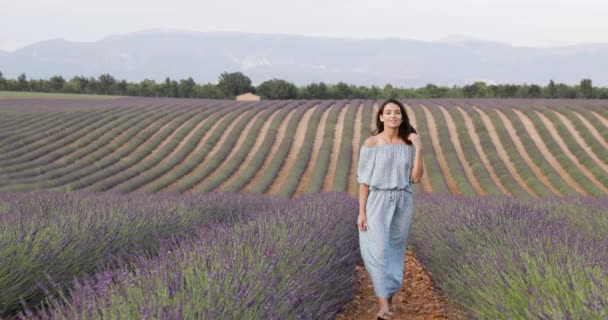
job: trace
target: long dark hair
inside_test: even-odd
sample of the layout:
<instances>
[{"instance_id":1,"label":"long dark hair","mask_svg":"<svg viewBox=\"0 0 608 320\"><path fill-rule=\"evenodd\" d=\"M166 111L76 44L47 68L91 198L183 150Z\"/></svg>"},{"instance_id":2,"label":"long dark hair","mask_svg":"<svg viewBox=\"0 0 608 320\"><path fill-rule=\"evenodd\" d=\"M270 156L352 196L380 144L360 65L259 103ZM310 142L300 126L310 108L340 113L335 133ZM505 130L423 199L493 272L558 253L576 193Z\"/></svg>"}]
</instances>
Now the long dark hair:
<instances>
[{"instance_id":1,"label":"long dark hair","mask_svg":"<svg viewBox=\"0 0 608 320\"><path fill-rule=\"evenodd\" d=\"M396 104L400 109L402 117L402 121L399 127L398 136L404 140L408 145L412 143L408 138L409 134L414 133L418 134L416 130L410 123L410 121L405 109L404 105L397 99L389 98L382 103L380 108L376 116L376 129L370 134L376 135L384 131L384 122L380 121L380 117L383 113L385 106L391 103Z\"/></svg>"}]
</instances>

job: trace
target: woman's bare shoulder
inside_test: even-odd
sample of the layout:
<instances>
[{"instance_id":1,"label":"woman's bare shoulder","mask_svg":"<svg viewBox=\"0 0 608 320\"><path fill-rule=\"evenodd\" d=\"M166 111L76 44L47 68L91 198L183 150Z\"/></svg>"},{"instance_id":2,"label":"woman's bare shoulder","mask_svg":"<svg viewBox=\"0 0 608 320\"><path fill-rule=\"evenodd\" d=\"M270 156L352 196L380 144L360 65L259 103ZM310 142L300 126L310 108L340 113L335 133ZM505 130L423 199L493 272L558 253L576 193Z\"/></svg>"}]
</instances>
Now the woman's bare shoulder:
<instances>
[{"instance_id":1,"label":"woman's bare shoulder","mask_svg":"<svg viewBox=\"0 0 608 320\"><path fill-rule=\"evenodd\" d=\"M370 136L365 140L364 145L367 147L374 147L379 145L379 141L377 136Z\"/></svg>"}]
</instances>

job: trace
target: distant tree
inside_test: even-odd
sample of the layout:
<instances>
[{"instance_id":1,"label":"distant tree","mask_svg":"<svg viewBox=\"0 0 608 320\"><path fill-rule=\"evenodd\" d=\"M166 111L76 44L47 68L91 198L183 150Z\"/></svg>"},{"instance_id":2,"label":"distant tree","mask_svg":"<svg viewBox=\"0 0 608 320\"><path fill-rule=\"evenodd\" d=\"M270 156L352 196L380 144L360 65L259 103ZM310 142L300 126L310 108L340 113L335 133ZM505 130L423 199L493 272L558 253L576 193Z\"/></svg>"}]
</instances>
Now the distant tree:
<instances>
[{"instance_id":1,"label":"distant tree","mask_svg":"<svg viewBox=\"0 0 608 320\"><path fill-rule=\"evenodd\" d=\"M119 95L127 95L128 93L128 88L129 84L124 79L122 80L116 84L117 92L115 92Z\"/></svg>"},{"instance_id":2,"label":"distant tree","mask_svg":"<svg viewBox=\"0 0 608 320\"><path fill-rule=\"evenodd\" d=\"M353 98L354 92L353 88L346 83L344 82L339 82L335 85L331 86L329 91L330 91L332 97L336 99L349 99Z\"/></svg>"},{"instance_id":3,"label":"distant tree","mask_svg":"<svg viewBox=\"0 0 608 320\"><path fill-rule=\"evenodd\" d=\"M148 79L144 79L144 80L140 82L139 87L140 96L152 97L157 96L157 85L155 81L153 80Z\"/></svg>"},{"instance_id":4,"label":"distant tree","mask_svg":"<svg viewBox=\"0 0 608 320\"><path fill-rule=\"evenodd\" d=\"M295 99L297 96L297 89L294 84L281 79L275 79L265 81L256 87L257 93L261 96L268 99Z\"/></svg>"},{"instance_id":5,"label":"distant tree","mask_svg":"<svg viewBox=\"0 0 608 320\"><path fill-rule=\"evenodd\" d=\"M223 98L224 94L217 85L212 84L208 83L208 84L199 85L195 86L194 91L194 96L198 98L217 99Z\"/></svg>"},{"instance_id":6,"label":"distant tree","mask_svg":"<svg viewBox=\"0 0 608 320\"><path fill-rule=\"evenodd\" d=\"M56 76L52 76L49 80L49 84L51 88L54 92L61 92L66 82L64 78L60 75L54 75Z\"/></svg>"},{"instance_id":7,"label":"distant tree","mask_svg":"<svg viewBox=\"0 0 608 320\"><path fill-rule=\"evenodd\" d=\"M194 93L194 88L196 84L194 80L190 77L189 78L184 80L184 79L180 80L178 88L179 96L179 97L186 98L192 98Z\"/></svg>"},{"instance_id":8,"label":"distant tree","mask_svg":"<svg viewBox=\"0 0 608 320\"><path fill-rule=\"evenodd\" d=\"M241 72L237 72L229 73L225 72L220 75L218 83L219 88L226 98L232 98L243 93L250 92L254 91L250 78L246 76Z\"/></svg>"},{"instance_id":9,"label":"distant tree","mask_svg":"<svg viewBox=\"0 0 608 320\"><path fill-rule=\"evenodd\" d=\"M98 77L99 82L99 89L101 94L107 95L109 94L112 87L116 82L115 78L109 74L103 74Z\"/></svg>"},{"instance_id":10,"label":"distant tree","mask_svg":"<svg viewBox=\"0 0 608 320\"><path fill-rule=\"evenodd\" d=\"M536 85L537 84L533 84L528 87L528 97L533 98L537 98L541 96L541 90L540 86Z\"/></svg>"},{"instance_id":11,"label":"distant tree","mask_svg":"<svg viewBox=\"0 0 608 320\"><path fill-rule=\"evenodd\" d=\"M398 91L390 84L386 84L383 88L381 93L381 97L386 99L389 98L397 98L398 96Z\"/></svg>"},{"instance_id":12,"label":"distant tree","mask_svg":"<svg viewBox=\"0 0 608 320\"><path fill-rule=\"evenodd\" d=\"M161 91L156 95L160 96L165 97L178 97L178 83L174 80L172 80L168 77L166 77L165 81L157 88Z\"/></svg>"},{"instance_id":13,"label":"distant tree","mask_svg":"<svg viewBox=\"0 0 608 320\"><path fill-rule=\"evenodd\" d=\"M381 93L381 91L379 87L372 85L369 92L368 96L364 98L374 99L378 99L380 97Z\"/></svg>"},{"instance_id":14,"label":"distant tree","mask_svg":"<svg viewBox=\"0 0 608 320\"><path fill-rule=\"evenodd\" d=\"M323 99L327 98L328 94L328 90L326 84L322 82L318 83L313 83L308 85L304 87L303 94L303 98L310 99Z\"/></svg>"},{"instance_id":15,"label":"distant tree","mask_svg":"<svg viewBox=\"0 0 608 320\"><path fill-rule=\"evenodd\" d=\"M21 73L18 77L18 85L17 87L19 91L25 91L28 89L29 85L27 79L27 77L25 73Z\"/></svg>"},{"instance_id":16,"label":"distant tree","mask_svg":"<svg viewBox=\"0 0 608 320\"><path fill-rule=\"evenodd\" d=\"M440 87L434 84L430 83L423 88L422 93L424 97L433 98L439 98L446 97L449 91L449 88L445 87Z\"/></svg>"},{"instance_id":17,"label":"distant tree","mask_svg":"<svg viewBox=\"0 0 608 320\"><path fill-rule=\"evenodd\" d=\"M516 97L517 93L519 90L519 86L514 84L506 84L503 89L502 92L501 98L512 98Z\"/></svg>"},{"instance_id":18,"label":"distant tree","mask_svg":"<svg viewBox=\"0 0 608 320\"><path fill-rule=\"evenodd\" d=\"M553 99L557 97L557 88L554 81L551 79L547 87L548 95L549 98Z\"/></svg>"},{"instance_id":19,"label":"distant tree","mask_svg":"<svg viewBox=\"0 0 608 320\"><path fill-rule=\"evenodd\" d=\"M463 86L463 92L466 98L483 98L487 96L487 93L488 89L485 83L486 82L478 81L470 85L467 85Z\"/></svg>"},{"instance_id":20,"label":"distant tree","mask_svg":"<svg viewBox=\"0 0 608 320\"><path fill-rule=\"evenodd\" d=\"M580 82L580 96L585 99L588 99L593 98L593 91L592 80L590 79L582 79Z\"/></svg>"},{"instance_id":21,"label":"distant tree","mask_svg":"<svg viewBox=\"0 0 608 320\"><path fill-rule=\"evenodd\" d=\"M82 76L75 76L69 80L69 83L75 88L76 92L81 93L86 93L89 81L86 77Z\"/></svg>"},{"instance_id":22,"label":"distant tree","mask_svg":"<svg viewBox=\"0 0 608 320\"><path fill-rule=\"evenodd\" d=\"M1 71L0 72L0 90L5 90L6 86L6 80L3 75Z\"/></svg>"}]
</instances>

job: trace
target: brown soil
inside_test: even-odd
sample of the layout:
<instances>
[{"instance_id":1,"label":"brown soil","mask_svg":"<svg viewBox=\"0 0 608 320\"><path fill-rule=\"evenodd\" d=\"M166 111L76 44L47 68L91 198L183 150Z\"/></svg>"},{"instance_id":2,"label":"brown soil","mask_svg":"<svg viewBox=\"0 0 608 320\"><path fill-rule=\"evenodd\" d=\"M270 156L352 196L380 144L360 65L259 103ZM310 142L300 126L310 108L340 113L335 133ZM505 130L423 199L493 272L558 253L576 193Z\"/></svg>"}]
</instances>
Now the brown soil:
<instances>
[{"instance_id":1,"label":"brown soil","mask_svg":"<svg viewBox=\"0 0 608 320\"><path fill-rule=\"evenodd\" d=\"M495 147L497 154L502 161L509 172L514 179L528 194L536 198L539 197L537 193L529 187L523 178L518 172L509 156L506 152L504 147L498 135L496 130L489 117L486 113L476 107L474 108L480 116L482 121L487 129L488 134L492 142Z\"/></svg>"},{"instance_id":2,"label":"brown soil","mask_svg":"<svg viewBox=\"0 0 608 320\"><path fill-rule=\"evenodd\" d=\"M214 176L216 172L221 172L224 166L226 166L242 146L244 142L249 135L252 127L257 120L263 113L259 108L257 108L250 111L251 112L258 112L246 125L242 132L237 133L239 137L229 153L226 157L224 161L220 164L216 170L215 170L202 180L191 188L191 190L197 190L201 186L205 184L208 180ZM224 147L218 143L225 141L225 139L219 141L214 150L219 150L219 147ZM228 132L233 130L229 129L222 138L226 137L227 138L229 134L235 134ZM243 115L234 121L235 125ZM243 165L244 164L240 164L239 167ZM273 112L276 113L277 111Z\"/></svg>"},{"instance_id":3,"label":"brown soil","mask_svg":"<svg viewBox=\"0 0 608 320\"><path fill-rule=\"evenodd\" d=\"M411 251L407 251L406 256L404 283L402 289L394 296L393 301L395 308L395 315L392 319L403 320L451 319L458 320L465 319L461 312L447 301L435 288L431 278L431 274L427 272ZM363 266L356 266L357 282L353 300L344 306L344 311L337 314L336 320L344 320L374 319L378 309L377 302L370 279Z\"/></svg>"},{"instance_id":4,"label":"brown soil","mask_svg":"<svg viewBox=\"0 0 608 320\"><path fill-rule=\"evenodd\" d=\"M252 187L257 180L265 173L284 138L287 129L287 125L292 117L298 109L293 109L285 118L279 127L274 143L265 160L260 169L256 173L255 175L244 189L245 192L252 192Z\"/></svg>"},{"instance_id":5,"label":"brown soil","mask_svg":"<svg viewBox=\"0 0 608 320\"><path fill-rule=\"evenodd\" d=\"M349 177L348 192L352 195L356 197L358 193L357 172L357 168L356 164L358 164L359 152L361 135L362 123L362 115L364 104L360 102L355 116L354 131L352 145L352 149L353 151L351 159L353 165L351 165L350 170Z\"/></svg>"},{"instance_id":6,"label":"brown soil","mask_svg":"<svg viewBox=\"0 0 608 320\"><path fill-rule=\"evenodd\" d=\"M501 119L507 132L512 139L518 152L536 177L553 193L559 196L563 194L558 190L556 189L533 161L530 157L525 147L517 134L515 129L510 121L500 110L496 109L497 113Z\"/></svg>"},{"instance_id":7,"label":"brown soil","mask_svg":"<svg viewBox=\"0 0 608 320\"><path fill-rule=\"evenodd\" d=\"M550 165L564 181L579 193L583 195L587 195L587 193L569 174L561 165L553 155L553 153L548 149L543 140L535 129L534 125L528 117L520 111L514 108L513 111L519 118L530 137L539 149L540 152Z\"/></svg>"},{"instance_id":8,"label":"brown soil","mask_svg":"<svg viewBox=\"0 0 608 320\"><path fill-rule=\"evenodd\" d=\"M213 158L222 147L223 149L225 142L229 136L234 134L233 130L236 125L243 117L251 112L256 112L254 111L258 109L251 109L243 112L226 126L219 140L215 144L209 152L205 158L205 160L208 160ZM182 177L182 179L186 179L206 165L206 161L205 161L201 161L190 173ZM188 191L194 190L200 184L194 184ZM224 122L223 125L227 125ZM217 122L222 122L221 120Z\"/></svg>"},{"instance_id":9,"label":"brown soil","mask_svg":"<svg viewBox=\"0 0 608 320\"><path fill-rule=\"evenodd\" d=\"M424 112L427 122L429 129L429 133L439 166L445 179L449 192L457 195L461 195L461 192L452 176L448 166L447 161L440 146L436 123L434 117L427 107L421 104L420 106Z\"/></svg>"},{"instance_id":10,"label":"brown soil","mask_svg":"<svg viewBox=\"0 0 608 320\"><path fill-rule=\"evenodd\" d=\"M428 193L432 193L433 191L432 185L430 181L429 174L423 174L420 181L422 189L422 191ZM416 119L416 118L415 114L413 110L410 106L406 104L405 106L411 125L418 130L419 130L419 125Z\"/></svg>"},{"instance_id":11,"label":"brown soil","mask_svg":"<svg viewBox=\"0 0 608 320\"><path fill-rule=\"evenodd\" d=\"M346 112L350 105L346 104L339 113L337 121L335 128L332 151L330 159L330 163L328 167L328 171L324 181L323 191L327 192L332 191L333 187L333 182L335 174L337 168L337 164L338 160L344 125Z\"/></svg>"},{"instance_id":12,"label":"brown soil","mask_svg":"<svg viewBox=\"0 0 608 320\"><path fill-rule=\"evenodd\" d=\"M593 151L585 141L569 119L559 112L553 111L562 122L568 130L572 135L575 140L580 146L589 156L592 160L593 159L604 172L608 173L608 167L604 161L600 160L598 156Z\"/></svg>"},{"instance_id":13,"label":"brown soil","mask_svg":"<svg viewBox=\"0 0 608 320\"><path fill-rule=\"evenodd\" d=\"M316 130L312 153L306 169L302 176L295 192L294 197L300 196L304 194L309 184L312 173L317 163L318 156L324 139L325 128L328 116L333 106L326 109L320 118L320 122Z\"/></svg>"},{"instance_id":14,"label":"brown soil","mask_svg":"<svg viewBox=\"0 0 608 320\"><path fill-rule=\"evenodd\" d=\"M608 119L604 118L603 116L596 112L592 111L589 112L592 113L604 126L608 127Z\"/></svg>"},{"instance_id":15,"label":"brown soil","mask_svg":"<svg viewBox=\"0 0 608 320\"><path fill-rule=\"evenodd\" d=\"M446 122L452 144L454 147L458 158L463 168L464 172L476 193L479 195L486 195L486 192L483 188L479 183L474 174L472 169L465 156L460 142L454 121L449 112L443 107L439 106L440 109L446 120Z\"/></svg>"},{"instance_id":16,"label":"brown soil","mask_svg":"<svg viewBox=\"0 0 608 320\"><path fill-rule=\"evenodd\" d=\"M608 150L608 143L605 137L603 139L601 135L594 126L590 123L588 119L577 113L575 113L575 114L590 132L595 139L607 150Z\"/></svg>"},{"instance_id":17,"label":"brown soil","mask_svg":"<svg viewBox=\"0 0 608 320\"><path fill-rule=\"evenodd\" d=\"M310 119L315 110L320 106L316 105L306 111L305 111L301 118L295 131L292 145L288 154L281 167L281 169L274 180L266 194L274 195L278 194L285 183L300 154L301 150L309 124Z\"/></svg>"},{"instance_id":18,"label":"brown soil","mask_svg":"<svg viewBox=\"0 0 608 320\"><path fill-rule=\"evenodd\" d=\"M597 180L593 173L578 160L571 151L561 137L553 124L545 115L538 111L535 112L549 131L551 135L560 147L560 148L568 158L581 172L585 176L600 189L601 189L603 193L608 193L608 188L605 187L601 182Z\"/></svg>"},{"instance_id":19,"label":"brown soil","mask_svg":"<svg viewBox=\"0 0 608 320\"><path fill-rule=\"evenodd\" d=\"M265 139L274 118L281 110L277 110L267 119L262 127L260 132L251 150L243 162L243 164L239 166L235 173L231 176L219 186L218 190L225 190L226 186L230 185L233 181L237 179L241 176L243 171L249 166L253 158L256 154Z\"/></svg>"},{"instance_id":20,"label":"brown soil","mask_svg":"<svg viewBox=\"0 0 608 320\"><path fill-rule=\"evenodd\" d=\"M173 171L177 171L177 170L182 164L190 162L195 155L201 152L201 151L206 145L211 133L215 131L220 125L222 125L226 117L230 116L231 113L227 113L219 118L211 127L199 142L192 152L179 164L174 167L174 168L165 174L171 175ZM161 191L167 191L172 189L181 183L186 176L190 175L188 174L177 179ZM208 154L205 158L206 159L210 158ZM200 162L204 164L204 161Z\"/></svg>"},{"instance_id":21,"label":"brown soil","mask_svg":"<svg viewBox=\"0 0 608 320\"><path fill-rule=\"evenodd\" d=\"M511 194L504 186L496 174L481 145L479 137L475 131L475 127L470 117L467 112L460 107L458 107L459 112L460 112L464 119L465 125L469 134L470 138L473 143L479 157L487 172L492 180L501 191L505 194L509 195Z\"/></svg>"}]
</instances>

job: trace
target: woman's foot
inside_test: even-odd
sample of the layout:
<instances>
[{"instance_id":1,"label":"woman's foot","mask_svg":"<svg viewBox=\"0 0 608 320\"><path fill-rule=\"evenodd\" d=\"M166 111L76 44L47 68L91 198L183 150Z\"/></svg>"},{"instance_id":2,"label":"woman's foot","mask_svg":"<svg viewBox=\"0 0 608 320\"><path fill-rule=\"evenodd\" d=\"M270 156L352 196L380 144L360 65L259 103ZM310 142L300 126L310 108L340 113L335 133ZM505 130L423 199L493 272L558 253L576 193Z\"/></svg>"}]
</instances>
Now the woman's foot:
<instances>
[{"instance_id":1,"label":"woman's foot","mask_svg":"<svg viewBox=\"0 0 608 320\"><path fill-rule=\"evenodd\" d=\"M387 320L391 319L393 315L393 313L389 311L379 311L376 316L376 319Z\"/></svg>"}]
</instances>

